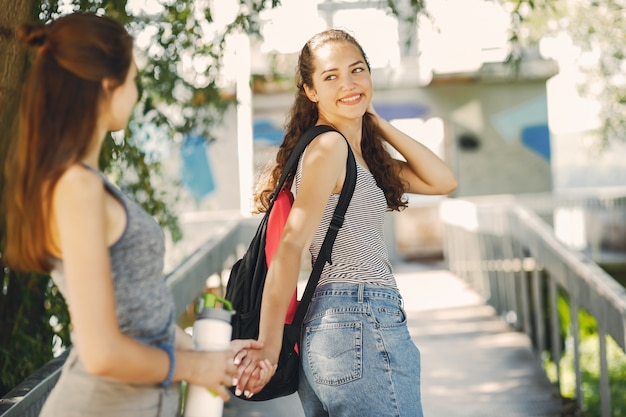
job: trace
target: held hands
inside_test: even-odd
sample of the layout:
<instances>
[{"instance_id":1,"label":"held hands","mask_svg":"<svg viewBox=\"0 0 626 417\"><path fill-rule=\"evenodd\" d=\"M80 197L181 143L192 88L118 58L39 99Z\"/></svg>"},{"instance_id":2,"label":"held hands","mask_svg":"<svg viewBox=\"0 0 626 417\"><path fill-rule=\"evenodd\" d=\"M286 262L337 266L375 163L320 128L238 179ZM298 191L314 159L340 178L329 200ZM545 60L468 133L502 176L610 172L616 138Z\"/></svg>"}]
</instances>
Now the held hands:
<instances>
[{"instance_id":1,"label":"held hands","mask_svg":"<svg viewBox=\"0 0 626 417\"><path fill-rule=\"evenodd\" d=\"M237 367L236 378L236 383L233 384L236 386L235 396L239 396L243 393L247 398L251 398L254 394L260 392L269 381L276 371L278 365L273 365L271 361L265 357L269 356L261 344L257 342L262 347L253 349L249 348L240 349L236 354L234 358L234 363Z\"/></svg>"},{"instance_id":2,"label":"held hands","mask_svg":"<svg viewBox=\"0 0 626 417\"><path fill-rule=\"evenodd\" d=\"M238 369L235 363L235 354L239 357L246 356L244 352L251 352L262 348L263 344L254 340L235 340L230 342L229 349L218 351L188 351L187 354L194 356L192 371L192 375L187 380L187 382L205 387L214 393L220 396L224 401L228 401L231 397L230 393L227 388L237 384L237 373ZM264 365L259 373L258 378L267 378L269 381L269 367Z\"/></svg>"}]
</instances>

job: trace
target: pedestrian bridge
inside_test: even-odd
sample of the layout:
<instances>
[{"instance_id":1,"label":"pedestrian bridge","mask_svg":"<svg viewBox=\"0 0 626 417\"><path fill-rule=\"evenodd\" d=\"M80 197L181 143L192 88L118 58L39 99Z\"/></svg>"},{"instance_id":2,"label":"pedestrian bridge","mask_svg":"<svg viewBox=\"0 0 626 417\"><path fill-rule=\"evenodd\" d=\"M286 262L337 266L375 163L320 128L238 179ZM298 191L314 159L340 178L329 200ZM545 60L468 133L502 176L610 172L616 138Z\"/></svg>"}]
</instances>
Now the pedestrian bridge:
<instances>
[{"instance_id":1,"label":"pedestrian bridge","mask_svg":"<svg viewBox=\"0 0 626 417\"><path fill-rule=\"evenodd\" d=\"M466 199L447 199L439 203L444 237L444 260L430 263L397 262L395 268L399 287L404 297L410 331L422 355L422 401L426 417L462 417L519 416L545 417L574 416L584 405L584 387L599 392L598 416L609 417L618 406L611 394L624 390L619 381L609 379L613 356L607 355L607 340L623 354L626 349L626 289L592 261L591 253L570 250L553 232L553 215L559 208L583 210L583 217L615 215L624 227L625 212L621 196L566 197L543 196L494 196ZM209 285L223 287L230 265L244 252L259 219L224 218L204 224L210 237L191 252L168 276L179 314ZM59 375L59 369L66 356L62 354L0 400L0 416L36 416ZM225 406L224 416L274 417L303 415L296 395L282 399L259 403L234 399ZM598 380L594 388L583 377L585 364L581 364L580 310L596 319L598 339L597 356ZM562 358L566 347L573 352L573 375L570 379L558 366L548 377L541 364L545 358ZM569 382L575 386L573 400L562 400L560 392Z\"/></svg>"},{"instance_id":2,"label":"pedestrian bridge","mask_svg":"<svg viewBox=\"0 0 626 417\"><path fill-rule=\"evenodd\" d=\"M555 387L550 383L544 372L528 337L512 328L497 315L493 307L486 305L484 299L439 263L400 263L395 266L397 281L404 298L410 332L421 353L422 367L421 381L424 415L428 417L527 417L560 417L562 402ZM254 417L258 416L287 417L304 417L298 398L294 396L261 404L236 400L226 404L224 417Z\"/></svg>"}]
</instances>

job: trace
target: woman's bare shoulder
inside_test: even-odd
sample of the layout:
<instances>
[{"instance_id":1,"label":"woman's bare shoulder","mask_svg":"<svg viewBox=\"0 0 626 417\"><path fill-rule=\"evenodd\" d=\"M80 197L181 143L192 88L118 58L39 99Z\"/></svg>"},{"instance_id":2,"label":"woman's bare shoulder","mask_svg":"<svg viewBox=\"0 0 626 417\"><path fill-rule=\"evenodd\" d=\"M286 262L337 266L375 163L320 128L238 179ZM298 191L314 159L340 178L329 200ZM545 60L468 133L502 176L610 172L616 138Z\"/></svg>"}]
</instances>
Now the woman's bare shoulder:
<instances>
[{"instance_id":1,"label":"woman's bare shoulder","mask_svg":"<svg viewBox=\"0 0 626 417\"><path fill-rule=\"evenodd\" d=\"M328 162L330 163L342 161L347 157L348 144L342 135L336 131L330 131L321 134L311 142L308 146L304 156L305 163L315 161L318 163Z\"/></svg>"},{"instance_id":2,"label":"woman's bare shoulder","mask_svg":"<svg viewBox=\"0 0 626 417\"><path fill-rule=\"evenodd\" d=\"M54 191L55 195L59 194L77 194L75 193L85 196L102 194L104 191L102 179L98 173L91 170L82 165L77 163L78 164L73 164L65 170L59 178Z\"/></svg>"}]
</instances>

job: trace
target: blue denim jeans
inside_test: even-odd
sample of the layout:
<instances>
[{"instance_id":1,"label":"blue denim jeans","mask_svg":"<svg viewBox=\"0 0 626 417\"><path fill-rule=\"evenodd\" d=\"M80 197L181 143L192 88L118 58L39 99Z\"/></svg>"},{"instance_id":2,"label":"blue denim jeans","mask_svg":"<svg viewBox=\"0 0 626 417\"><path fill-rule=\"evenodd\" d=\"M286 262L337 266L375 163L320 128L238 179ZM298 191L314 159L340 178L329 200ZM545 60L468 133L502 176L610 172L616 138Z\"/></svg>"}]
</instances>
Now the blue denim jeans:
<instances>
[{"instance_id":1,"label":"blue denim jeans","mask_svg":"<svg viewBox=\"0 0 626 417\"><path fill-rule=\"evenodd\" d=\"M409 334L401 296L395 289L363 284L329 284L320 287L316 290L303 325L300 347L301 353L301 370L298 391L306 417L346 417L350 416L367 417L423 417L420 390L420 353Z\"/></svg>"}]
</instances>

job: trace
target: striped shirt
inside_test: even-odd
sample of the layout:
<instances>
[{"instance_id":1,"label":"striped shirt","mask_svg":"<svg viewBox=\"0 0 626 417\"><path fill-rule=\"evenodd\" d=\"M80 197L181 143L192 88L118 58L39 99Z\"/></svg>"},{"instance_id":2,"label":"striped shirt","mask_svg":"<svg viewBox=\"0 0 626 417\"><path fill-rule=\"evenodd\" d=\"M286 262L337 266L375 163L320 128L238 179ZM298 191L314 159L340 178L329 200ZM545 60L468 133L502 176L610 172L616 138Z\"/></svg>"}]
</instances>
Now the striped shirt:
<instances>
[{"instance_id":1,"label":"striped shirt","mask_svg":"<svg viewBox=\"0 0 626 417\"><path fill-rule=\"evenodd\" d=\"M387 205L383 191L378 186L372 174L357 162L357 174L355 190L347 210L344 223L338 234L332 250L331 261L324 266L318 285L332 283L365 283L397 289L383 234L384 221ZM329 226L332 215L339 199L339 194L331 194L327 202L322 219L317 229L309 249L311 256L312 264L314 264ZM296 174L296 192L300 185L302 176L302 156Z\"/></svg>"}]
</instances>

